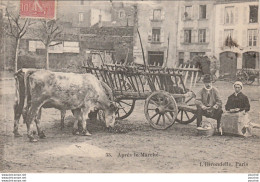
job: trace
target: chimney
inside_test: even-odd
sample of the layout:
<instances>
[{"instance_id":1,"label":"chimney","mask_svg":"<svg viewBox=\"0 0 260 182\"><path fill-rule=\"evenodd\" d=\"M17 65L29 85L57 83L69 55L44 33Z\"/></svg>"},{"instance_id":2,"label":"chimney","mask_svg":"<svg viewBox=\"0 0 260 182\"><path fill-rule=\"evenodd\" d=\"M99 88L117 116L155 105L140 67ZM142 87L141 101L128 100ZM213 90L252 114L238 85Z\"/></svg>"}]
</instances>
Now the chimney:
<instances>
[{"instance_id":1,"label":"chimney","mask_svg":"<svg viewBox=\"0 0 260 182\"><path fill-rule=\"evenodd\" d=\"M98 23L99 27L102 27L102 20L101 9L100 11L99 18L99 22Z\"/></svg>"}]
</instances>

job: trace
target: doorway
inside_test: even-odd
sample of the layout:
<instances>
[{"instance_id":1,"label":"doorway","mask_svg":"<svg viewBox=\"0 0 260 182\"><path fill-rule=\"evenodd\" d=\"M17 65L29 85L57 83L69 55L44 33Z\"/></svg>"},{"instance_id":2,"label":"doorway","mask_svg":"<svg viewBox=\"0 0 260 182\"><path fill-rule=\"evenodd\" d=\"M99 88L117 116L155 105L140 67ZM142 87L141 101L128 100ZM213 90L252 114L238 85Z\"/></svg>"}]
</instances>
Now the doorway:
<instances>
[{"instance_id":1,"label":"doorway","mask_svg":"<svg viewBox=\"0 0 260 182\"><path fill-rule=\"evenodd\" d=\"M220 53L220 75L223 75L230 74L231 77L235 77L237 69L237 54L233 52L227 51L229 52L226 52Z\"/></svg>"},{"instance_id":2,"label":"doorway","mask_svg":"<svg viewBox=\"0 0 260 182\"><path fill-rule=\"evenodd\" d=\"M164 61L164 52L160 51L148 51L148 63L149 65L162 66Z\"/></svg>"}]
</instances>

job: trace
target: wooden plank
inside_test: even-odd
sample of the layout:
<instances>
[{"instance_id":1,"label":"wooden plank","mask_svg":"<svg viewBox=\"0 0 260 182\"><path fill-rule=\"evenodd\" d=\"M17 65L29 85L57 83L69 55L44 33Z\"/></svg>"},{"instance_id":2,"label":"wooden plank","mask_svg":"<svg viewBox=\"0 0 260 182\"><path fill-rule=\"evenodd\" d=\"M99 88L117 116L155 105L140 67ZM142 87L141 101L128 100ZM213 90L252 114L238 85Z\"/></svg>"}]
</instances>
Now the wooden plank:
<instances>
[{"instance_id":1,"label":"wooden plank","mask_svg":"<svg viewBox=\"0 0 260 182\"><path fill-rule=\"evenodd\" d=\"M197 81L199 72L196 72L194 83L194 88L196 85Z\"/></svg>"},{"instance_id":2,"label":"wooden plank","mask_svg":"<svg viewBox=\"0 0 260 182\"><path fill-rule=\"evenodd\" d=\"M190 90L191 90L193 82L194 75L194 71L192 71L191 79L190 86Z\"/></svg>"}]
</instances>

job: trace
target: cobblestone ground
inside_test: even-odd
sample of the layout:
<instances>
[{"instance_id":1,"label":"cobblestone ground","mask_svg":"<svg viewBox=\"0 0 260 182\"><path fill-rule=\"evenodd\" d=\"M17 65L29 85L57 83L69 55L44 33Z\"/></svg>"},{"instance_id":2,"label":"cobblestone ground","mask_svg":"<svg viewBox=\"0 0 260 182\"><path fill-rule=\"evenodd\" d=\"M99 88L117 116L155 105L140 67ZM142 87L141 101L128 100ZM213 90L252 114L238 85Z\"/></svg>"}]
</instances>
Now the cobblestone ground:
<instances>
[{"instance_id":1,"label":"cobblestone ground","mask_svg":"<svg viewBox=\"0 0 260 182\"><path fill-rule=\"evenodd\" d=\"M231 136L218 136L206 137L198 136L196 129L195 122L187 125L175 124L167 130L156 130L151 127L145 118L143 110L144 101L138 101L132 114L126 119L118 122L117 126L123 128L125 132L121 133L113 133L109 132L102 127L99 122L91 122L89 128L92 134L90 137L72 135L73 117L68 111L65 121L65 129L60 131L59 111L52 109L44 109L42 115L42 127L44 128L47 138L34 143L29 142L26 135L26 127L21 120L19 127L20 132L24 136L19 138L14 138L12 131L13 127L14 80L1 80L0 83L0 120L1 124L0 141L0 172L45 172L49 173L60 172L82 172L86 173L101 172L168 172L172 173L187 172L197 172L201 173L206 172L226 172L230 173L237 172L260 172L259 154L260 148L260 130L253 129L254 136L247 138ZM260 107L259 102L259 86L245 86L244 92L251 100L251 109L250 114L253 122L260 124L259 117L259 111ZM232 83L218 81L215 85L220 91L224 104L228 96L232 93ZM200 82L194 90L196 92L202 85ZM144 154L152 154L148 156Z\"/></svg>"}]
</instances>

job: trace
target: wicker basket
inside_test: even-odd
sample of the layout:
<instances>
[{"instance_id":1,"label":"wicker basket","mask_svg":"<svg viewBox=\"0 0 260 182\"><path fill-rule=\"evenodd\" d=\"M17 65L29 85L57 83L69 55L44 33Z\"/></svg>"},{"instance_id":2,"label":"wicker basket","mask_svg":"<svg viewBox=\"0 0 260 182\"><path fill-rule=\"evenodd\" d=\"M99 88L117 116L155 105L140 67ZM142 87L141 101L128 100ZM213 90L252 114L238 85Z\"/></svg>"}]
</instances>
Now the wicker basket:
<instances>
[{"instance_id":1,"label":"wicker basket","mask_svg":"<svg viewBox=\"0 0 260 182\"><path fill-rule=\"evenodd\" d=\"M215 132L215 128L214 127L211 123L207 121L203 121L202 124L202 126L201 127L197 127L198 135L205 136L213 136Z\"/></svg>"}]
</instances>

